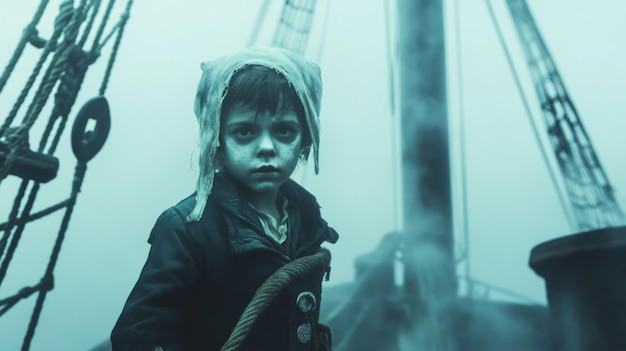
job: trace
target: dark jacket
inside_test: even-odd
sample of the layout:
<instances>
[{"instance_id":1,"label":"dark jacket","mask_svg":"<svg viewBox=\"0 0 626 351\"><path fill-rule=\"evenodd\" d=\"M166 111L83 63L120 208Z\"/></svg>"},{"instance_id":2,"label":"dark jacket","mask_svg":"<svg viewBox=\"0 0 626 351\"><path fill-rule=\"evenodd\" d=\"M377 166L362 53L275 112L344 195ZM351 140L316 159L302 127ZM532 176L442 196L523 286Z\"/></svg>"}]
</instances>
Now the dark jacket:
<instances>
[{"instance_id":1,"label":"dark jacket","mask_svg":"<svg viewBox=\"0 0 626 351\"><path fill-rule=\"evenodd\" d=\"M241 199L241 190L228 176L218 173L206 208L200 221L186 223L184 219L195 205L195 197L191 196L165 211L158 219L150 235L151 250L140 276L128 299L111 335L113 351L132 351L151 350L160 345L165 351L192 350L220 350L258 287L276 270L294 259L315 253L323 241L336 242L338 235L321 217L316 199L302 187L290 180L281 187L281 194L288 199L289 229L287 241L281 245L265 234L253 209ZM321 285L326 269L319 269L292 283L278 295L252 328L241 350L260 351L280 351L311 350L318 331L319 307L321 300ZM312 296L306 292L313 293L315 303L310 312L303 312L298 303L298 296ZM309 326L312 330L310 341L306 333Z\"/></svg>"}]
</instances>

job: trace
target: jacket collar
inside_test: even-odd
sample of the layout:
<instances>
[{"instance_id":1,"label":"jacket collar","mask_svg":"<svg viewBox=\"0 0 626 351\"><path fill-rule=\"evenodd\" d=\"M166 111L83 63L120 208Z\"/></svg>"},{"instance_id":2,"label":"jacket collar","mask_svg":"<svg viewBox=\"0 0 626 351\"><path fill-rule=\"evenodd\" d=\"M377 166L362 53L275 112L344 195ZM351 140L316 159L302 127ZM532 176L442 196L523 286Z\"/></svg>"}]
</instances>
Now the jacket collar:
<instances>
[{"instance_id":1,"label":"jacket collar","mask_svg":"<svg viewBox=\"0 0 626 351\"><path fill-rule=\"evenodd\" d=\"M270 238L259 235L263 230L253 210L245 200L245 188L227 173L220 172L215 174L214 187L211 195L226 213L236 220L227 222L231 249L234 253L238 253L261 249L270 249L278 251L279 244L272 242ZM299 224L298 247L303 248L296 253L297 256L307 249L318 245L325 241L335 243L338 238L337 232L328 226L326 222L321 217L319 204L313 195L290 178L279 190L281 195L287 198L291 211L290 216L297 216Z\"/></svg>"}]
</instances>

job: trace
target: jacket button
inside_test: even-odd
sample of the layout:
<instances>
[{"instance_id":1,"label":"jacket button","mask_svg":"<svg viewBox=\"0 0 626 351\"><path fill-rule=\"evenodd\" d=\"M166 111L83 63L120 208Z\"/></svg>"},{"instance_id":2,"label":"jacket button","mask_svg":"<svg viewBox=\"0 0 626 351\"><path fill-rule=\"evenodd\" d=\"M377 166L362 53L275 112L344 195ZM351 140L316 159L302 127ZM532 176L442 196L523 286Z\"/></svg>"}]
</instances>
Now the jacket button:
<instances>
[{"instance_id":1,"label":"jacket button","mask_svg":"<svg viewBox=\"0 0 626 351\"><path fill-rule=\"evenodd\" d=\"M302 343L306 343L310 341L312 332L311 325L308 323L302 323L297 329L297 336L298 340Z\"/></svg>"},{"instance_id":2,"label":"jacket button","mask_svg":"<svg viewBox=\"0 0 626 351\"><path fill-rule=\"evenodd\" d=\"M316 303L317 303L315 295L312 293L307 291L300 293L297 297L296 302L301 311L306 313L316 308Z\"/></svg>"}]
</instances>

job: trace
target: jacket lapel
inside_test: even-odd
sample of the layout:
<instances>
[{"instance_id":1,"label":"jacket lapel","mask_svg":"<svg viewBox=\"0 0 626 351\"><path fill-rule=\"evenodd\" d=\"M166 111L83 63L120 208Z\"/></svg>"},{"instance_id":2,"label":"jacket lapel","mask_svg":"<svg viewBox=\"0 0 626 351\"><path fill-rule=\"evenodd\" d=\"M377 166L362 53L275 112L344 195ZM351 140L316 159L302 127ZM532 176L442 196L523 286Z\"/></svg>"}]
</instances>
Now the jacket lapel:
<instances>
[{"instance_id":1,"label":"jacket lapel","mask_svg":"<svg viewBox=\"0 0 626 351\"><path fill-rule=\"evenodd\" d=\"M224 211L231 248L231 252L237 254L258 250L266 250L287 256L287 251L280 245L265 235L256 215L251 207L241 201L241 190L229 175L217 172L212 193L216 198ZM338 235L320 216L319 206L314 196L292 180L288 180L281 188L281 192L287 199L289 203L289 237L290 245L294 248L300 248L295 252L290 250L296 258L305 254L325 241L336 242Z\"/></svg>"}]
</instances>

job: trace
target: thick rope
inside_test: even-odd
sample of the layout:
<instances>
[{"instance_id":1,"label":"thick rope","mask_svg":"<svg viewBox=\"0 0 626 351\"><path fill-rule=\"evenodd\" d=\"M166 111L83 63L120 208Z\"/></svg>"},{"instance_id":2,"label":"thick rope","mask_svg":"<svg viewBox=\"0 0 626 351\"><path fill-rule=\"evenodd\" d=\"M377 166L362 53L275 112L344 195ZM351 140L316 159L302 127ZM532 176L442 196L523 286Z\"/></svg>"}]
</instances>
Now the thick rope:
<instances>
[{"instance_id":1,"label":"thick rope","mask_svg":"<svg viewBox=\"0 0 626 351\"><path fill-rule=\"evenodd\" d=\"M471 274L469 225L467 174L467 150L465 121L466 123L464 103L465 103L463 77L463 71L461 31L460 0L455 0L453 4L454 10L454 22L455 40L457 67L458 105L459 147L456 148L459 153L460 173L461 219L461 227L463 242L462 254L459 262L464 260L465 264L464 268L465 274L468 278Z\"/></svg>"},{"instance_id":2,"label":"thick rope","mask_svg":"<svg viewBox=\"0 0 626 351\"><path fill-rule=\"evenodd\" d=\"M38 152L43 152L53 128L59 118L61 119L55 135L47 154L52 155L55 151L65 127L70 112L75 102L85 77L88 67L96 61L97 56L92 53L86 53L82 48L89 35L101 4L101 0L95 0L89 4L87 9L82 12L81 21L85 19L90 9L93 9L87 25L82 34L82 38L78 44L72 44L71 48L68 48L68 65L65 72L61 78L60 84L55 95L55 104L47 125L40 142Z\"/></svg>"},{"instance_id":3,"label":"thick rope","mask_svg":"<svg viewBox=\"0 0 626 351\"><path fill-rule=\"evenodd\" d=\"M26 139L29 130L46 101L60 73L52 79L50 79L51 72L55 72L56 65L59 55L58 51L43 78L42 82L35 95L35 98L27 110L27 114L22 124L17 130L13 132L13 136L9 141L9 152L0 168L0 182L7 176L12 165L22 151L28 147ZM47 43L41 56L21 93L5 121L0 129L0 137L5 136L5 134L27 96L41 70L46 59L49 54L57 45L57 41L66 25L71 22L73 10L71 1L64 1L60 7L60 12L55 21L55 27L54 32L51 38Z\"/></svg>"},{"instance_id":4,"label":"thick rope","mask_svg":"<svg viewBox=\"0 0 626 351\"><path fill-rule=\"evenodd\" d=\"M257 41L258 35L261 31L261 27L266 17L270 2L270 0L264 0L260 10L257 15L252 31L250 32L250 36L247 43L247 46L251 46L255 45Z\"/></svg>"},{"instance_id":5,"label":"thick rope","mask_svg":"<svg viewBox=\"0 0 626 351\"><path fill-rule=\"evenodd\" d=\"M0 258L2 258L5 249L9 239L12 229L15 224L18 214L19 208L25 194L28 183L27 181L22 181L14 200L13 206L8 219L4 232L3 236L0 240ZM3 281L3 277L0 277L0 286Z\"/></svg>"},{"instance_id":6,"label":"thick rope","mask_svg":"<svg viewBox=\"0 0 626 351\"><path fill-rule=\"evenodd\" d=\"M2 91L24 50L31 37L36 33L36 27L42 17L49 0L42 0L33 18L29 24L24 30L21 38L9 62L5 68L1 77L0 78L0 92ZM0 129L0 136L2 136L2 129Z\"/></svg>"},{"instance_id":7,"label":"thick rope","mask_svg":"<svg viewBox=\"0 0 626 351\"><path fill-rule=\"evenodd\" d=\"M66 198L66 200L60 202L54 205L48 207L43 210L27 216L22 215L20 218L15 221L14 225L19 225L17 224L31 222L49 215L63 208L67 207L70 200ZM0 223L0 230L3 230L8 227L8 222L3 222L5 223ZM1 301L0 305L2 305Z\"/></svg>"},{"instance_id":8,"label":"thick rope","mask_svg":"<svg viewBox=\"0 0 626 351\"><path fill-rule=\"evenodd\" d=\"M317 0L309 0L297 3L293 1L287 0L283 7L280 19L273 38L272 46L284 48L304 55L307 45L310 33Z\"/></svg>"},{"instance_id":9,"label":"thick rope","mask_svg":"<svg viewBox=\"0 0 626 351\"><path fill-rule=\"evenodd\" d=\"M101 0L95 0L90 6L88 10L87 11L91 10L91 15L84 30L82 34L82 38L80 40L78 44L78 47L82 48L87 40L88 37L95 22L97 15L98 15L101 4Z\"/></svg>"},{"instance_id":10,"label":"thick rope","mask_svg":"<svg viewBox=\"0 0 626 351\"><path fill-rule=\"evenodd\" d=\"M68 58L63 60L68 62L68 66L59 86L56 95L56 101L53 112L48 122L46 129L43 134L38 152L42 152L54 125L56 120L61 116L61 121L54 139L48 153L53 154L60 139L60 135L64 129L71 107L74 103L89 64L85 54L78 48L74 47L67 50ZM8 249L0 264L0 284L6 275L10 263L16 250L27 222L26 218L31 218L30 213L39 190L39 183L36 183L31 190L29 196L27 203L20 216L22 220L16 221L14 216L13 223L18 226L14 232ZM6 226L7 231L0 246L0 253L5 249L6 242L11 234L12 226Z\"/></svg>"},{"instance_id":11,"label":"thick rope","mask_svg":"<svg viewBox=\"0 0 626 351\"><path fill-rule=\"evenodd\" d=\"M250 330L258 318L267 308L272 301L284 287L288 286L292 281L317 268L324 268L327 272L330 265L331 256L329 249L321 248L316 254L309 256L302 257L294 261L287 264L279 269L266 280L257 290L254 296L244 311L229 338L221 349L221 351L234 351L238 350L247 336Z\"/></svg>"},{"instance_id":12,"label":"thick rope","mask_svg":"<svg viewBox=\"0 0 626 351\"><path fill-rule=\"evenodd\" d=\"M82 186L87 167L85 163L78 162L76 166L75 171L73 185L69 203L66 209L51 255L46 271L42 280L43 286L38 295L36 303L28 328L22 347L22 351L28 351L43 307L44 301L48 291L52 289L53 281L53 273L62 245L76 201L79 192Z\"/></svg>"},{"instance_id":13,"label":"thick rope","mask_svg":"<svg viewBox=\"0 0 626 351\"><path fill-rule=\"evenodd\" d=\"M38 150L38 152L43 152L54 127L57 123L58 118L62 120L58 125L57 132L49 149L48 154L53 155L56 149L60 136L64 130L67 119L81 87L88 67L90 63L89 59L85 53L77 47L74 47L70 60L71 65L67 69L61 80L55 96L55 103L54 107L42 136Z\"/></svg>"},{"instance_id":14,"label":"thick rope","mask_svg":"<svg viewBox=\"0 0 626 351\"><path fill-rule=\"evenodd\" d=\"M42 68L49 54L56 48L58 40L62 33L65 26L69 23L73 10L71 0L66 0L60 6L60 11L55 21L54 30L52 36L47 42L40 57L20 94L17 99L4 123L0 129L0 137L4 136L6 131L16 116L19 109L24 102L27 96Z\"/></svg>"},{"instance_id":15,"label":"thick rope","mask_svg":"<svg viewBox=\"0 0 626 351\"><path fill-rule=\"evenodd\" d=\"M53 33L48 41L40 39L41 45L36 45L33 40L37 33L35 27L39 20L48 1L43 0L33 20L26 29L15 53L0 79L1 90L28 41L39 48L44 48L40 57L12 109L0 128L0 137L6 141L9 151L0 167L0 182L7 176L12 164L21 153L30 148L28 141L29 131L38 118L52 91L59 81L53 110L39 144L38 152L43 152L48 147L47 154L54 154L85 76L88 66L96 61L105 43L99 43L114 2L110 0L108 8L93 44L93 49L90 53L82 50L97 16L102 0L81 0L77 8L73 8L73 0L65 0L60 6L59 13L56 18ZM22 289L14 295L0 300L0 317L20 301L38 292L35 305L22 346L22 351L29 350L41 314L47 293L53 289L53 274L68 227L69 223L86 171L86 163L79 161L76 167L71 196L66 200L36 213L31 213L40 185L37 181L30 190L26 204L20 214L20 208L30 181L24 179L16 195L8 221L0 224L0 231L4 233L0 239L0 286L4 279L27 223L62 209L66 210L44 275L38 284ZM100 92L103 96L121 40L124 27L128 19L132 0L129 0L126 10L114 30L118 35L107 66ZM45 63L52 52L54 53L20 125L16 127L10 127L43 69ZM88 22L80 37L81 25L89 17ZM56 131L51 142L47 145L54 128Z\"/></svg>"},{"instance_id":16,"label":"thick rope","mask_svg":"<svg viewBox=\"0 0 626 351\"><path fill-rule=\"evenodd\" d=\"M33 286L23 288L16 294L10 297L0 300L0 306L5 306L0 311L0 317L5 313L19 301L28 297L34 293L40 290L44 282L41 282Z\"/></svg>"},{"instance_id":17,"label":"thick rope","mask_svg":"<svg viewBox=\"0 0 626 351\"><path fill-rule=\"evenodd\" d=\"M0 266L0 282L2 282L7 272L10 263L17 248L20 239L22 235L25 228L25 223L20 223L14 233L5 256ZM40 183L35 183L32 188L23 211L23 216L28 216L33 207L38 191L40 187Z\"/></svg>"},{"instance_id":18,"label":"thick rope","mask_svg":"<svg viewBox=\"0 0 626 351\"><path fill-rule=\"evenodd\" d=\"M51 66L50 75L41 85L34 100L29 107L23 123L20 127L20 131L24 129L29 130L36 120L54 87L61 76L66 70L69 64L73 51L80 26L84 18L83 10L85 6L86 0L82 0L78 9L72 11L71 19L65 29L64 34L65 39L58 48L56 54L58 58L57 64Z\"/></svg>"},{"instance_id":19,"label":"thick rope","mask_svg":"<svg viewBox=\"0 0 626 351\"><path fill-rule=\"evenodd\" d=\"M5 163L0 170L0 179L6 177L12 163L24 148L28 147L27 134L48 97L52 88L56 83L62 71L66 70L71 60L74 47L70 45L69 41L73 43L78 33L80 18L79 14L83 7L79 8L76 12L70 11L72 5L65 1L61 7L61 13L57 18L55 26L57 28L68 22L67 18L71 17L69 27L66 31L66 36L62 51L56 53L55 57L62 57L57 64L51 64L38 91L39 94L45 86L50 89L43 95L38 95L29 108L25 121L8 141L11 150L5 159ZM73 71L69 65L70 73L78 71L78 77L74 77L70 74L66 73L57 93L57 99L54 112L49 125L50 127L58 112L62 112L67 118L67 113L75 97L84 77L85 67L80 67ZM0 265L0 285L3 281L20 239L26 222L22 221L14 233L9 248ZM17 217L18 204L14 208L0 244L0 258L4 250L8 240L11 235L11 231ZM31 211L39 189L39 184L35 184L30 192L27 204L20 217L29 217ZM39 151L43 151L43 145L51 131L48 127L43 136ZM20 202L25 192L21 192L20 200L16 199L16 203ZM60 132L65 124L61 123ZM33 109L37 110L32 117ZM72 97L68 102L68 94ZM51 149L57 147L54 143ZM49 72L53 73L51 79ZM24 190L27 181L23 185ZM51 40L46 47L50 46ZM81 3L84 7L85 1ZM73 12L73 16L68 15ZM54 141L58 142L57 137Z\"/></svg>"},{"instance_id":20,"label":"thick rope","mask_svg":"<svg viewBox=\"0 0 626 351\"><path fill-rule=\"evenodd\" d=\"M494 12L492 4L490 0L485 0L491 21L494 26L500 44L503 50L510 70L514 79L515 84L521 99L528 120L532 128L533 135L538 145L544 162L547 168L550 178L558 197L559 202L566 218L571 228L576 228L576 222L568 208L564 192L560 186L558 181L558 177L554 168L550 163L550 159L542 141L537 123L536 123L527 98L525 94L517 71L513 62L512 56L508 47L496 16Z\"/></svg>"},{"instance_id":21,"label":"thick rope","mask_svg":"<svg viewBox=\"0 0 626 351\"><path fill-rule=\"evenodd\" d=\"M104 16L101 22L101 24L96 33L92 46L91 50L92 52L96 52L100 41L100 39L105 29L106 24L107 24L115 2L115 0L110 0L105 12Z\"/></svg>"},{"instance_id":22,"label":"thick rope","mask_svg":"<svg viewBox=\"0 0 626 351\"><path fill-rule=\"evenodd\" d=\"M133 4L133 0L129 0L126 7L125 11L122 15L119 22L118 30L118 34L112 50L101 86L99 92L99 94L103 96L107 88L110 77L112 70L120 45L126 24L130 15L130 10Z\"/></svg>"}]
</instances>

